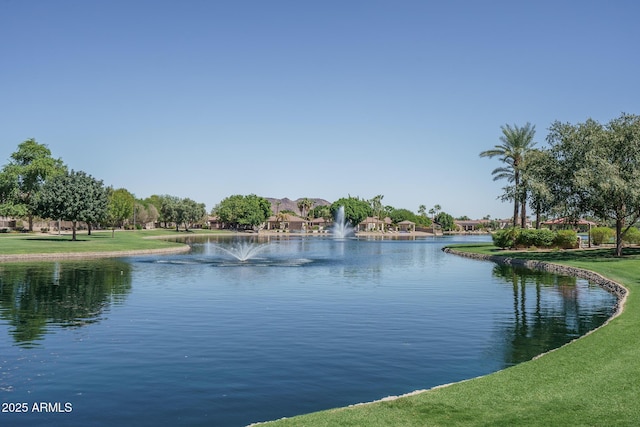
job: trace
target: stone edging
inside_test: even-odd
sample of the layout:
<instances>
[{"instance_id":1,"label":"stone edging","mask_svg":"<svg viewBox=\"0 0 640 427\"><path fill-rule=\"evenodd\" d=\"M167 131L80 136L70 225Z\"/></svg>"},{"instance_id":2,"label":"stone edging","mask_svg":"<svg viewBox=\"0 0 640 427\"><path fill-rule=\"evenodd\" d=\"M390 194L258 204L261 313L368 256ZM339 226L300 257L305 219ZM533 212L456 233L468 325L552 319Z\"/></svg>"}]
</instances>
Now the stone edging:
<instances>
[{"instance_id":1,"label":"stone edging","mask_svg":"<svg viewBox=\"0 0 640 427\"><path fill-rule=\"evenodd\" d=\"M557 274L573 276L589 280L611 293L617 297L617 301L614 314L601 327L605 325L612 319L616 317L622 312L628 291L624 286L616 282L590 270L547 262L493 255L482 254L460 251L447 247L443 247L443 252L452 254L468 258L486 261L491 261L498 264L525 267L530 269L549 272Z\"/></svg>"}]
</instances>

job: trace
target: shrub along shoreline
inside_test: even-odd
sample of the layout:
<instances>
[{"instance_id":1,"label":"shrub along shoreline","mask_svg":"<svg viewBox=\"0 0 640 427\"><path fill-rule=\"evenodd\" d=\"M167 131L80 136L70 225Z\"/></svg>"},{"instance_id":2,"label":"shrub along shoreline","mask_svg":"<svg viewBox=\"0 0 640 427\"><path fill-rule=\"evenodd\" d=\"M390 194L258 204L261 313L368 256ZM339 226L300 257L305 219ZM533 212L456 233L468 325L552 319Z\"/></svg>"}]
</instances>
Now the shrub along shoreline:
<instances>
[{"instance_id":1,"label":"shrub along shoreline","mask_svg":"<svg viewBox=\"0 0 640 427\"><path fill-rule=\"evenodd\" d=\"M577 233L572 230L561 230L555 231L547 229L533 229L507 228L509 229L500 230L492 234L493 243L500 248L547 248L572 249L579 247L579 239Z\"/></svg>"},{"instance_id":2,"label":"shrub along shoreline","mask_svg":"<svg viewBox=\"0 0 640 427\"><path fill-rule=\"evenodd\" d=\"M390 425L419 426L487 425L498 426L598 425L623 426L640 424L640 407L636 404L640 386L640 298L637 291L640 273L640 250L626 250L626 257L613 257L609 249L583 251L511 252L502 251L490 244L470 244L444 249L450 253L489 261L523 265L532 268L542 268L560 273L579 275L595 281L618 295L619 301L615 315L603 326L566 345L539 356L530 361L484 376L397 398L330 410L274 421L266 424L277 426L386 426Z\"/></svg>"}]
</instances>

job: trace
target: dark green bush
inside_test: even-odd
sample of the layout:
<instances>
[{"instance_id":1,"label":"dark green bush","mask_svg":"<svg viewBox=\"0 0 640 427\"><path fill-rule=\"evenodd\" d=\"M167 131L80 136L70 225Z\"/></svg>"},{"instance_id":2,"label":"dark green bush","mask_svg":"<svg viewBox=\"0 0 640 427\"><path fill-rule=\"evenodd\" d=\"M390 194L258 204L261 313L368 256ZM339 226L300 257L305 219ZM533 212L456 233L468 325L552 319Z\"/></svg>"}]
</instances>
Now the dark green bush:
<instances>
[{"instance_id":1,"label":"dark green bush","mask_svg":"<svg viewBox=\"0 0 640 427\"><path fill-rule=\"evenodd\" d=\"M518 234L518 229L512 228L500 230L492 234L492 237L494 245L503 249L507 248L511 248L515 246L515 241Z\"/></svg>"},{"instance_id":2,"label":"dark green bush","mask_svg":"<svg viewBox=\"0 0 640 427\"><path fill-rule=\"evenodd\" d=\"M515 240L516 247L540 247L545 248L553 246L556 233L548 229L521 229L519 232Z\"/></svg>"},{"instance_id":3,"label":"dark green bush","mask_svg":"<svg viewBox=\"0 0 640 427\"><path fill-rule=\"evenodd\" d=\"M572 230L561 230L557 232L547 229L526 229L510 228L495 232L492 236L494 245L503 249L516 247L521 248L529 248L533 247L546 248L557 247L565 249L577 247L578 240L577 233ZM640 237L640 229L639 231L639 239Z\"/></svg>"},{"instance_id":4,"label":"dark green bush","mask_svg":"<svg viewBox=\"0 0 640 427\"><path fill-rule=\"evenodd\" d=\"M572 230L560 230L556 232L556 236L553 243L554 246L564 249L576 248L578 244L578 236L576 232Z\"/></svg>"},{"instance_id":5,"label":"dark green bush","mask_svg":"<svg viewBox=\"0 0 640 427\"><path fill-rule=\"evenodd\" d=\"M609 243L611 239L615 236L615 231L608 227L596 227L592 228L590 234L592 243L596 245L600 245L604 243Z\"/></svg>"},{"instance_id":6,"label":"dark green bush","mask_svg":"<svg viewBox=\"0 0 640 427\"><path fill-rule=\"evenodd\" d=\"M631 227L622 237L623 242L630 244L636 244L640 243L640 231L639 229L635 227Z\"/></svg>"}]
</instances>

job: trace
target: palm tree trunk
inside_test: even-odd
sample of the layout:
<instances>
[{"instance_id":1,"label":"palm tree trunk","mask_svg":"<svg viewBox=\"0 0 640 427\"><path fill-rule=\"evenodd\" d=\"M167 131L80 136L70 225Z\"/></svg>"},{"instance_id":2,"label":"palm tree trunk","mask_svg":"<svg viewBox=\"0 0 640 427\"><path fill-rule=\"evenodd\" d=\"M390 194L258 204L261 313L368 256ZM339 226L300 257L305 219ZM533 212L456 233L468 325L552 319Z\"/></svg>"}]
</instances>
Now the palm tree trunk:
<instances>
[{"instance_id":1,"label":"palm tree trunk","mask_svg":"<svg viewBox=\"0 0 640 427\"><path fill-rule=\"evenodd\" d=\"M516 228L518 220L519 204L519 200L518 196L519 190L519 171L516 169L517 165L514 165L514 211L513 224L513 228Z\"/></svg>"}]
</instances>

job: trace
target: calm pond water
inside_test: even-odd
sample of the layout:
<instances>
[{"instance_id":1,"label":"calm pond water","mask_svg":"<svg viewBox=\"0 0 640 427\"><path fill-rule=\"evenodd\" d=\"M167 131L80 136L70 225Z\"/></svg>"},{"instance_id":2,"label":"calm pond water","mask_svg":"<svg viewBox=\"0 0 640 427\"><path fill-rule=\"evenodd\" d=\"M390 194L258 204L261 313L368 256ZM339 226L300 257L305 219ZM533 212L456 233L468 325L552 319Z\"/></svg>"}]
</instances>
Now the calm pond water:
<instances>
[{"instance_id":1,"label":"calm pond water","mask_svg":"<svg viewBox=\"0 0 640 427\"><path fill-rule=\"evenodd\" d=\"M476 238L431 238L419 240L336 240L316 238L271 239L251 260L239 261L224 250L240 251L242 240L228 239L191 241L193 249L190 254L71 262L0 264L0 393L2 406L0 425L135 426L181 425L236 426L375 399L481 375L516 364L569 341L602 324L612 314L615 297L583 280L509 268L442 253L442 245Z\"/></svg>"}]
</instances>

